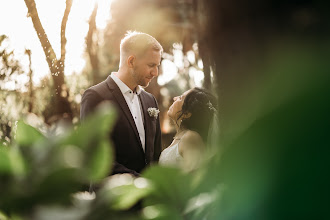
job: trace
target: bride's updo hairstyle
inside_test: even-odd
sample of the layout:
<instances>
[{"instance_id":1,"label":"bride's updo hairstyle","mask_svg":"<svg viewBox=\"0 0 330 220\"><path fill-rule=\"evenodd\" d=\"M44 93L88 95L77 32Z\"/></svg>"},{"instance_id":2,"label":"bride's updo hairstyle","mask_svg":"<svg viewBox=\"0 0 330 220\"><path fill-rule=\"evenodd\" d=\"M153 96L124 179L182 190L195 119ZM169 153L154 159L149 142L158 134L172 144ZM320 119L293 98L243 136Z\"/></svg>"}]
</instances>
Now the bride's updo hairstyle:
<instances>
[{"instance_id":1,"label":"bride's updo hairstyle","mask_svg":"<svg viewBox=\"0 0 330 220\"><path fill-rule=\"evenodd\" d=\"M179 116L176 122L182 120L180 127L184 129L188 129L196 132L200 134L205 144L207 141L210 124L214 118L213 116L217 113L217 100L215 96L206 90L201 88L196 87L192 89L188 93L185 98L182 106L182 110L178 112ZM191 115L188 119L182 116L186 115L190 113Z\"/></svg>"}]
</instances>

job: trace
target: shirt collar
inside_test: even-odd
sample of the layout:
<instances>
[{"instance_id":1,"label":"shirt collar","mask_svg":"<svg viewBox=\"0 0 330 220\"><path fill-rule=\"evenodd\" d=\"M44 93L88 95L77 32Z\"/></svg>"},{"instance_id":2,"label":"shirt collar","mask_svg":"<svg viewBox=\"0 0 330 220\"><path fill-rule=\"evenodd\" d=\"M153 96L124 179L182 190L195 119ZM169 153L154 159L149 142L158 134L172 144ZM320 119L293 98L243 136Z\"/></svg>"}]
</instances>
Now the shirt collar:
<instances>
[{"instance_id":1,"label":"shirt collar","mask_svg":"<svg viewBox=\"0 0 330 220\"><path fill-rule=\"evenodd\" d=\"M111 75L112 78L118 86L122 93L122 94L131 93L133 96L133 91L123 82L115 75L115 72L112 72ZM139 85L136 87L136 91L135 91L138 96L141 92L141 89Z\"/></svg>"}]
</instances>

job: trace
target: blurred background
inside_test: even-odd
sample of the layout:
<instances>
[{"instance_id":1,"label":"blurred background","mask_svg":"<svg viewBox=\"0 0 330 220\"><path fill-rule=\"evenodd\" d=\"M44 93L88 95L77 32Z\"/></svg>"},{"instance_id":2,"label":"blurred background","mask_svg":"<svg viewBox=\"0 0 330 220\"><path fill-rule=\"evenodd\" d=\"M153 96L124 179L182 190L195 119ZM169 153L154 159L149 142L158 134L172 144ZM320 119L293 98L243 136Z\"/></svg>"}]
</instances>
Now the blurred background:
<instances>
[{"instance_id":1,"label":"blurred background","mask_svg":"<svg viewBox=\"0 0 330 220\"><path fill-rule=\"evenodd\" d=\"M4 146L12 141L15 122L30 113L51 128L63 120L73 126L79 124L79 112L81 97L85 89L105 79L112 71L117 71L119 60L119 44L127 29L145 32L155 37L165 47L159 76L145 89L156 97L161 113L160 117L163 136L163 147L168 146L174 133L173 128L166 114L173 97L195 86L207 88L217 94L219 101L219 116L220 134L218 138L218 153L200 173L200 192L219 188L220 183L226 186L223 193L213 201L214 209L208 211L210 219L329 219L328 204L330 179L328 173L330 165L328 161L330 121L329 113L330 43L330 23L329 2L316 0L254 0L250 1L234 0L217 1L207 0L79 0L47 0L0 0L0 90L0 138ZM172 187L184 184L186 180L178 179L169 182ZM203 219L197 213L192 219Z\"/></svg>"}]
</instances>

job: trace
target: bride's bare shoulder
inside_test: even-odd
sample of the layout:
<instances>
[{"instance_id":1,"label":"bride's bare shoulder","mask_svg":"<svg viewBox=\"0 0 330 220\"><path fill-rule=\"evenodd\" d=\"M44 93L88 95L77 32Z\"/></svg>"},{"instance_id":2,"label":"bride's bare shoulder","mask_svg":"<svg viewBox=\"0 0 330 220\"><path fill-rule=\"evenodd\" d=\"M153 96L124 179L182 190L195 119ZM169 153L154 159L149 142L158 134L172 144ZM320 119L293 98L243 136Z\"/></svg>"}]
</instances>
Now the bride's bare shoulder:
<instances>
[{"instance_id":1,"label":"bride's bare shoulder","mask_svg":"<svg viewBox=\"0 0 330 220\"><path fill-rule=\"evenodd\" d=\"M196 132L194 131L188 130L184 135L181 140L180 145L181 150L180 148L179 150L184 154L184 151L188 150L192 150L195 149L195 150L199 149L203 149L204 147L204 143L201 136Z\"/></svg>"},{"instance_id":2,"label":"bride's bare shoulder","mask_svg":"<svg viewBox=\"0 0 330 220\"><path fill-rule=\"evenodd\" d=\"M198 133L194 131L189 130L187 131L186 132L182 138L182 141L189 142L194 142L192 143L199 142L203 142L202 138Z\"/></svg>"}]
</instances>

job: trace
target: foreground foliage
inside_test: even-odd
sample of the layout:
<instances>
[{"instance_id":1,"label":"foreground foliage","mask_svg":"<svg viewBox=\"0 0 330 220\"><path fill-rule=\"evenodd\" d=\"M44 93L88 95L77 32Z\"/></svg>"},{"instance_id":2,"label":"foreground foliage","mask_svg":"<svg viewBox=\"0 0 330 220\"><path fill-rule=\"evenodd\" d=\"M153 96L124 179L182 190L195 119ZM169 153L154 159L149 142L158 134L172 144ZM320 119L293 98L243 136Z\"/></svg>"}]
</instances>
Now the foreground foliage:
<instances>
[{"instance_id":1,"label":"foreground foliage","mask_svg":"<svg viewBox=\"0 0 330 220\"><path fill-rule=\"evenodd\" d=\"M329 111L330 105L324 102L329 91L326 80L319 87L307 90L279 106L258 119L247 129L229 142L219 142L225 144L205 161L201 168L189 174L175 168L153 166L148 169L138 178L134 178L128 174L121 174L107 177L113 156L107 136L115 119L115 113L107 104L96 114L75 129L64 130L55 136L45 135L35 128L21 121L17 123L15 141L9 146L0 146L0 219L97 219L193 219L302 219L307 218L328 219L327 203L329 179L324 171L328 166L329 140L327 136L330 123ZM102 186L94 193L84 192L90 182L98 182Z\"/></svg>"},{"instance_id":2,"label":"foreground foliage","mask_svg":"<svg viewBox=\"0 0 330 220\"><path fill-rule=\"evenodd\" d=\"M0 152L0 186L1 190L0 205L1 214L0 219L111 219L115 218L126 219L180 219L184 216L198 216L202 207L215 199L209 195L204 195L204 203L196 205L194 201L201 192L198 186L201 181L200 175L196 175L184 173L178 169L155 166L146 171L141 178L134 178L127 174L123 174L105 178L110 172L109 168L113 160L111 144L108 139L108 134L115 119L115 113L110 105L103 105L97 113L75 129L67 129L63 127L56 135L48 133L44 130L35 128L21 120L16 123L14 139L9 146L1 145ZM101 183L102 187L95 193L84 192L91 182L96 183Z\"/></svg>"}]
</instances>

